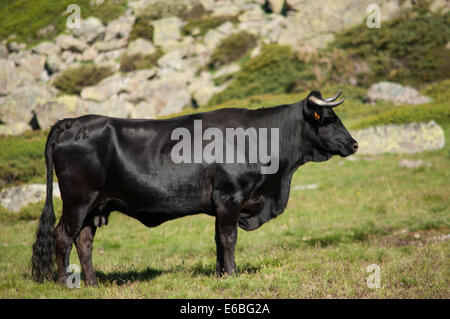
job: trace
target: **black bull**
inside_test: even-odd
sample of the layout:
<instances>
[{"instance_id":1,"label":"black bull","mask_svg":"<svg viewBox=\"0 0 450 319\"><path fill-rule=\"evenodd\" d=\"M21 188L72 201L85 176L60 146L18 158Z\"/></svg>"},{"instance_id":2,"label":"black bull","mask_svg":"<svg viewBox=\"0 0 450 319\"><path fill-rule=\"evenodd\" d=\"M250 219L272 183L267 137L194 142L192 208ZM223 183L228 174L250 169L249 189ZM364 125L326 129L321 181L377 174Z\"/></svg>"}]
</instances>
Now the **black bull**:
<instances>
[{"instance_id":1,"label":"black bull","mask_svg":"<svg viewBox=\"0 0 450 319\"><path fill-rule=\"evenodd\" d=\"M318 162L327 160L334 155L346 156L355 153L357 145L332 109L344 101L335 101L340 93L330 99L323 99L319 91L312 91L306 99L293 104L255 110L239 109L223 109L165 120L131 120L92 115L58 121L50 130L46 145L45 154L47 169L47 197L36 235L31 262L33 278L39 281L53 278L55 258L59 282L65 284L71 247L75 243L86 283L96 285L97 281L92 265L92 245L97 226L107 223L110 212L118 211L137 219L150 228L169 220L193 214L204 213L215 217L215 238L217 250L216 275L235 272L234 252L237 239L237 226L247 230L253 230L282 213L288 202L291 179L298 166L310 161ZM197 163L175 163L171 157L171 150L177 141L171 140L171 133L177 128L183 127L192 130L194 120L201 120L204 128L214 127L225 133L226 128L279 128L279 159L278 170L272 174L261 174L259 164ZM58 179L63 205L62 215L56 228L52 200L53 165Z\"/></svg>"}]
</instances>

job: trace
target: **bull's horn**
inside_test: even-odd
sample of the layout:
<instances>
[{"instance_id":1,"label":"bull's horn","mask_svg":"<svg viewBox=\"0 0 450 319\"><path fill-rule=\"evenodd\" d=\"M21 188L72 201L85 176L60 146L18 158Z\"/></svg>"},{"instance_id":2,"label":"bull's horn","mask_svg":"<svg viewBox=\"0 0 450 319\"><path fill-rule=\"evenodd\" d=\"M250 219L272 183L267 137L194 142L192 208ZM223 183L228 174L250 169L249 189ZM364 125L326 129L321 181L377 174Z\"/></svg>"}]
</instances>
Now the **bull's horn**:
<instances>
[{"instance_id":1,"label":"bull's horn","mask_svg":"<svg viewBox=\"0 0 450 319\"><path fill-rule=\"evenodd\" d=\"M337 94L329 98L324 99L324 101L328 102L332 102L334 101L341 95L342 91L343 90L339 90Z\"/></svg>"},{"instance_id":2,"label":"bull's horn","mask_svg":"<svg viewBox=\"0 0 450 319\"><path fill-rule=\"evenodd\" d=\"M329 102L326 100L322 100L312 95L308 97L308 101L317 106L328 107L330 108L335 107L343 103L344 101L344 99L342 99L338 101Z\"/></svg>"}]
</instances>

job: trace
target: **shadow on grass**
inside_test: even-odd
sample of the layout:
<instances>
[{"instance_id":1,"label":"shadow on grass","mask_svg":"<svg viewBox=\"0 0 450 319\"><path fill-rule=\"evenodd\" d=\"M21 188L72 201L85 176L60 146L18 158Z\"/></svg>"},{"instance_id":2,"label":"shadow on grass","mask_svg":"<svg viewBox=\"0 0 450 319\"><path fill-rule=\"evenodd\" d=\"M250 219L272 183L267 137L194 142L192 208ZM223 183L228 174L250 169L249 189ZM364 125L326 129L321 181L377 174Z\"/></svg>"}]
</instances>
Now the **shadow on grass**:
<instances>
[{"instance_id":1,"label":"shadow on grass","mask_svg":"<svg viewBox=\"0 0 450 319\"><path fill-rule=\"evenodd\" d=\"M120 271L116 271L108 273L105 273L101 271L95 271L96 275L99 281L118 285L122 285L138 281L147 281L152 279L164 273L164 271L150 268L140 271L136 270Z\"/></svg>"},{"instance_id":2,"label":"shadow on grass","mask_svg":"<svg viewBox=\"0 0 450 319\"><path fill-rule=\"evenodd\" d=\"M215 263L214 265L206 264L197 264L192 267L188 270L195 276L199 276L197 275L206 276L215 276ZM251 273L255 273L259 272L260 268L260 266L255 266L248 264L244 264L240 265L237 265L237 275L247 273L247 274Z\"/></svg>"}]
</instances>

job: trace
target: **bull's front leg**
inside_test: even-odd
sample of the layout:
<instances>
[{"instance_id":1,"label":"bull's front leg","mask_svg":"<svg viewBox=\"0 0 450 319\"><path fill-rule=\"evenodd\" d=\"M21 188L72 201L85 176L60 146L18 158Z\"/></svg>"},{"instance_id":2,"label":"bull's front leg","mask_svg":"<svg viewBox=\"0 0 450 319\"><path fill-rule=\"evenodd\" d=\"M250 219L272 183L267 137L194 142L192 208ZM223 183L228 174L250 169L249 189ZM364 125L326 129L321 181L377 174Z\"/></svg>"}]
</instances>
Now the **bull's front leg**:
<instances>
[{"instance_id":1,"label":"bull's front leg","mask_svg":"<svg viewBox=\"0 0 450 319\"><path fill-rule=\"evenodd\" d=\"M217 260L215 274L220 277L223 273L231 274L236 273L236 266L234 258L234 255L237 238L239 215L239 206L233 204L231 205L221 205L217 207L217 212L215 228L216 233L215 238L217 250Z\"/></svg>"}]
</instances>

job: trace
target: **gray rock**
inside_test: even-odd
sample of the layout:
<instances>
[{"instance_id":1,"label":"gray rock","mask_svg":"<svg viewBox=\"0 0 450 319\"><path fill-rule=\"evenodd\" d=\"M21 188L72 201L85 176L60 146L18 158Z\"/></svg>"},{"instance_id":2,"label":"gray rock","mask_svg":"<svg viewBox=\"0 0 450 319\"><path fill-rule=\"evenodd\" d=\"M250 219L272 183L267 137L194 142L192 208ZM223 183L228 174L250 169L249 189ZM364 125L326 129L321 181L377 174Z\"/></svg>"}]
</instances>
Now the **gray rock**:
<instances>
[{"instance_id":1,"label":"gray rock","mask_svg":"<svg viewBox=\"0 0 450 319\"><path fill-rule=\"evenodd\" d=\"M75 52L83 52L87 47L87 43L79 39L74 38L73 36L62 34L61 34L55 38L55 42L61 49L65 50L69 50Z\"/></svg>"},{"instance_id":2,"label":"gray rock","mask_svg":"<svg viewBox=\"0 0 450 319\"><path fill-rule=\"evenodd\" d=\"M44 130L48 128L59 120L70 117L74 117L82 115L86 112L78 108L79 99L75 96L75 100L71 100L66 95L57 99L49 101L44 103L40 103L34 110L34 111L39 127Z\"/></svg>"},{"instance_id":3,"label":"gray rock","mask_svg":"<svg viewBox=\"0 0 450 319\"><path fill-rule=\"evenodd\" d=\"M269 5L272 11L272 12L280 14L281 13L286 1L287 0L268 0Z\"/></svg>"},{"instance_id":4,"label":"gray rock","mask_svg":"<svg viewBox=\"0 0 450 319\"><path fill-rule=\"evenodd\" d=\"M29 123L33 116L32 112L37 105L51 98L51 94L46 87L36 86L29 87L23 87L16 90L5 98L4 99L0 106L0 121L7 124L12 124L20 122L23 123Z\"/></svg>"},{"instance_id":5,"label":"gray rock","mask_svg":"<svg viewBox=\"0 0 450 319\"><path fill-rule=\"evenodd\" d=\"M112 40L104 41L98 41L93 44L93 47L99 52L106 52L115 50L123 48L127 46L127 40L125 39L110 39Z\"/></svg>"},{"instance_id":6,"label":"gray rock","mask_svg":"<svg viewBox=\"0 0 450 319\"><path fill-rule=\"evenodd\" d=\"M359 144L358 154L362 155L367 154L372 155L384 153L414 153L442 149L445 145L445 138L443 129L433 121L426 123L411 123L403 125L394 125L394 124L371 127L365 129L352 131L350 132L353 137Z\"/></svg>"},{"instance_id":7,"label":"gray rock","mask_svg":"<svg viewBox=\"0 0 450 319\"><path fill-rule=\"evenodd\" d=\"M124 16L119 17L119 18L112 21L108 24L106 28L105 41L109 41L115 39L128 39L130 33L132 29L133 25L135 21L135 17L133 16L128 17Z\"/></svg>"},{"instance_id":8,"label":"gray rock","mask_svg":"<svg viewBox=\"0 0 450 319\"><path fill-rule=\"evenodd\" d=\"M73 35L81 39L85 42L89 43L93 43L94 41L103 39L105 35L106 29L100 19L96 17L89 17L86 19L82 20L80 28L75 28L73 31Z\"/></svg>"},{"instance_id":9,"label":"gray rock","mask_svg":"<svg viewBox=\"0 0 450 319\"><path fill-rule=\"evenodd\" d=\"M192 98L195 100L197 104L201 106L206 105L210 98L215 94L225 89L225 86L216 87L213 82L209 73L207 72L202 72L200 76L192 79L190 85L189 83L188 89L191 94Z\"/></svg>"},{"instance_id":10,"label":"gray rock","mask_svg":"<svg viewBox=\"0 0 450 319\"><path fill-rule=\"evenodd\" d=\"M161 46L163 49L168 47L177 41L181 39L181 28L184 24L182 20L176 17L167 18L156 20L152 23L154 28L153 35L153 43L158 46Z\"/></svg>"},{"instance_id":11,"label":"gray rock","mask_svg":"<svg viewBox=\"0 0 450 319\"><path fill-rule=\"evenodd\" d=\"M122 100L116 97L113 97L101 103L88 103L86 110L88 114L95 114L113 117L124 118L128 118L133 108L132 104Z\"/></svg>"},{"instance_id":12,"label":"gray rock","mask_svg":"<svg viewBox=\"0 0 450 319\"><path fill-rule=\"evenodd\" d=\"M60 59L58 55L54 54L52 54L47 57L47 58L45 66L50 73L57 73L63 69L64 67L64 62Z\"/></svg>"},{"instance_id":13,"label":"gray rock","mask_svg":"<svg viewBox=\"0 0 450 319\"><path fill-rule=\"evenodd\" d=\"M10 53L11 52L16 52L21 51L26 49L26 44L24 43L19 43L15 41L12 41L7 43L7 47Z\"/></svg>"},{"instance_id":14,"label":"gray rock","mask_svg":"<svg viewBox=\"0 0 450 319\"><path fill-rule=\"evenodd\" d=\"M94 47L90 47L84 51L82 55L82 61L93 61L97 58L98 54L98 52Z\"/></svg>"},{"instance_id":15,"label":"gray rock","mask_svg":"<svg viewBox=\"0 0 450 319\"><path fill-rule=\"evenodd\" d=\"M369 89L367 93L366 99L371 103L378 101L385 101L392 102L395 104L422 104L431 102L431 99L422 95L415 89L407 86L403 86L400 84L389 82L379 82L372 85Z\"/></svg>"},{"instance_id":16,"label":"gray rock","mask_svg":"<svg viewBox=\"0 0 450 319\"><path fill-rule=\"evenodd\" d=\"M121 90L122 90L125 84L124 79L120 73L116 73L104 79L94 86L86 87L82 90L80 95L83 99L97 101L104 101L117 94Z\"/></svg>"},{"instance_id":17,"label":"gray rock","mask_svg":"<svg viewBox=\"0 0 450 319\"><path fill-rule=\"evenodd\" d=\"M15 135L19 135L31 130L32 128L26 123L15 123L11 124L0 124L0 135L4 135L8 136Z\"/></svg>"},{"instance_id":18,"label":"gray rock","mask_svg":"<svg viewBox=\"0 0 450 319\"><path fill-rule=\"evenodd\" d=\"M40 79L41 75L44 70L45 63L46 61L46 57L42 55L32 54L31 55L27 55L27 56L22 62L20 66L20 68L24 69L25 70L32 75L35 79Z\"/></svg>"},{"instance_id":19,"label":"gray rock","mask_svg":"<svg viewBox=\"0 0 450 319\"><path fill-rule=\"evenodd\" d=\"M46 184L28 184L9 188L0 191L0 205L12 212L18 212L24 207L30 204L35 202L44 201L46 197ZM61 197L60 193L58 183L53 183L53 197Z\"/></svg>"},{"instance_id":20,"label":"gray rock","mask_svg":"<svg viewBox=\"0 0 450 319\"><path fill-rule=\"evenodd\" d=\"M136 105L132 110L130 116L130 117L134 119L150 119L155 118L156 114L156 105L155 101L144 101L146 102L141 102Z\"/></svg>"},{"instance_id":21,"label":"gray rock","mask_svg":"<svg viewBox=\"0 0 450 319\"><path fill-rule=\"evenodd\" d=\"M32 85L35 81L32 75L26 71L22 69L15 67L15 63L12 61L4 60L0 60L0 96L9 94L18 88L27 86L28 85Z\"/></svg>"},{"instance_id":22,"label":"gray rock","mask_svg":"<svg viewBox=\"0 0 450 319\"><path fill-rule=\"evenodd\" d=\"M32 52L34 52L38 54L44 55L46 56L54 54L56 55L60 53L60 48L55 43L48 41L44 41L46 42L42 42L38 45L32 48Z\"/></svg>"},{"instance_id":23,"label":"gray rock","mask_svg":"<svg viewBox=\"0 0 450 319\"><path fill-rule=\"evenodd\" d=\"M147 40L139 38L129 43L127 51L126 50L127 55L136 55L138 54L143 55L150 55L156 52L155 48L151 42Z\"/></svg>"},{"instance_id":24,"label":"gray rock","mask_svg":"<svg viewBox=\"0 0 450 319\"><path fill-rule=\"evenodd\" d=\"M422 166L431 167L431 163L423 161L424 160L414 160L404 159L399 162L399 167L410 168L417 168Z\"/></svg>"},{"instance_id":25,"label":"gray rock","mask_svg":"<svg viewBox=\"0 0 450 319\"><path fill-rule=\"evenodd\" d=\"M8 56L8 51L5 45L1 44L0 45L0 59L6 59Z\"/></svg>"}]
</instances>

